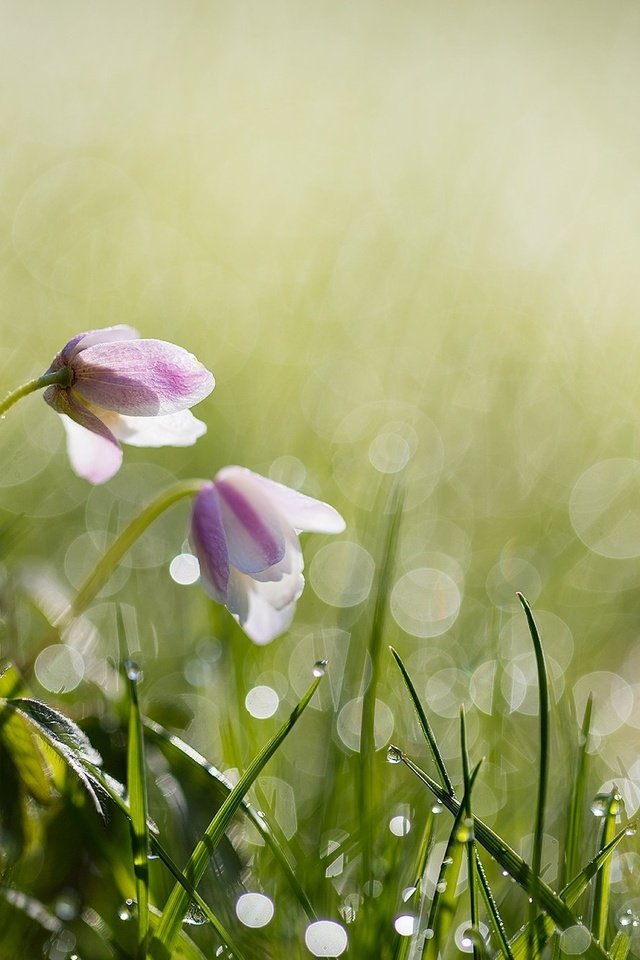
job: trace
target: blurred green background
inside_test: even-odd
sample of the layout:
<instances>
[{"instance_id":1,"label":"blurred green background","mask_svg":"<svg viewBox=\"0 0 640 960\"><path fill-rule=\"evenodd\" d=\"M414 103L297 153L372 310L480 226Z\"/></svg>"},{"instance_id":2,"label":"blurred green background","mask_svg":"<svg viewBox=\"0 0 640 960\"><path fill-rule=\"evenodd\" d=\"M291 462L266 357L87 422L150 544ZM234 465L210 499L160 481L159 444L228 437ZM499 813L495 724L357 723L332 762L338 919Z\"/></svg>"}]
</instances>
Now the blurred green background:
<instances>
[{"instance_id":1,"label":"blurred green background","mask_svg":"<svg viewBox=\"0 0 640 960\"><path fill-rule=\"evenodd\" d=\"M0 483L5 591L1 653L18 661L40 696L58 693L80 715L118 685L106 658L116 656L113 622L116 597L125 603L130 640L145 666L144 707L153 713L172 706L189 742L223 767L233 756L228 725L254 749L274 722L250 718L241 699L257 685L277 691L280 718L308 683L312 661L327 655L332 664L323 711L285 751L289 781L301 773L295 800L283 789L283 808L302 820L313 811L325 770L325 724L334 751L349 758L357 747L366 626L388 491L398 478L407 498L385 639L401 650L453 758L459 702L467 704L471 752L490 758L477 786L476 811L490 819L506 808L526 826L535 758L536 671L515 590L522 590L536 609L558 698L555 752L559 782L571 775L563 760L590 690L596 695L594 791L615 779L632 814L640 803L640 652L640 492L638 340L640 211L639 6L633 2L490 3L139 0L135 3L5 0L0 5L0 77L3 91L0 214L2 289L0 368L6 391L47 368L55 352L79 330L123 322L191 349L217 376L217 389L196 411L210 429L193 450L125 450L125 467L106 487L92 488L69 472L60 423L38 396L25 399L4 421ZM46 623L86 574L111 535L172 477L211 476L226 463L242 464L333 503L349 522L344 536L306 538L307 587L290 634L259 650L214 612L199 588L174 582L169 561L186 549L187 509L179 506L148 533L71 638L74 658L49 650ZM378 715L380 745L392 738L418 754L423 748L390 661ZM233 658L238 696L231 707L225 661ZM640 855L629 853L624 868L638 878Z\"/></svg>"}]
</instances>

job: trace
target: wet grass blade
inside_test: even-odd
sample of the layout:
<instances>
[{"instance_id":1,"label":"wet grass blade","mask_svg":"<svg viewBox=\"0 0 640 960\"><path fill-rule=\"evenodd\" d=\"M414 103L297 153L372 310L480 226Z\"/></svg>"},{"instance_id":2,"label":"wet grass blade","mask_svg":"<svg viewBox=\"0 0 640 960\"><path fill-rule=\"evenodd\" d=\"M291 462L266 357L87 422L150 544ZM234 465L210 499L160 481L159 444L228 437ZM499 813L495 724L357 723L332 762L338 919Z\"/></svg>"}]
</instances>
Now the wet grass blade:
<instances>
[{"instance_id":1,"label":"wet grass blade","mask_svg":"<svg viewBox=\"0 0 640 960\"><path fill-rule=\"evenodd\" d=\"M422 928L422 921L427 897L425 879L425 874L428 857L432 849L434 836L434 812L430 810L426 819L417 859L415 874L415 889L410 899L418 902L417 910L416 931L418 935ZM393 960L408 960L412 954L414 938L399 936Z\"/></svg>"},{"instance_id":2,"label":"wet grass blade","mask_svg":"<svg viewBox=\"0 0 640 960\"><path fill-rule=\"evenodd\" d=\"M322 678L316 678L295 708L286 722L251 763L209 824L202 838L196 846L183 873L193 887L197 886L226 828L241 804L243 798L266 764L290 733L314 694ZM170 894L162 914L162 919L151 944L151 955L157 960L169 960L179 930L189 905L189 897L181 884L177 883Z\"/></svg>"},{"instance_id":3,"label":"wet grass blade","mask_svg":"<svg viewBox=\"0 0 640 960\"><path fill-rule=\"evenodd\" d=\"M417 714L420 725L428 744L443 787L451 797L455 797L453 784L430 724L412 681L401 658L395 649L390 645L390 651L398 666ZM501 948L506 960L512 960L507 933L481 861L476 850L475 855L477 876L480 883L481 892Z\"/></svg>"},{"instance_id":4,"label":"wet grass blade","mask_svg":"<svg viewBox=\"0 0 640 960\"><path fill-rule=\"evenodd\" d=\"M536 930L536 918L538 907L537 887L540 879L546 798L548 785L549 743L549 699L548 680L543 650L538 629L529 604L521 593L516 593L524 610L533 644L537 669L539 701L539 737L540 747L537 797L531 868L533 877L533 885L530 893L529 926L529 948L528 953L530 960L534 960L539 951L535 940Z\"/></svg>"},{"instance_id":5,"label":"wet grass blade","mask_svg":"<svg viewBox=\"0 0 640 960\"><path fill-rule=\"evenodd\" d=\"M371 665L371 677L363 696L358 778L358 797L359 809L365 822L373 818L371 809L372 799L375 795L375 720L376 698L381 667L380 657L390 589L404 501L403 492L399 486L394 486L391 497L391 508L385 533L376 586L374 607L367 647ZM365 881L371 876L372 845L373 829L365 832L365 840L362 850L362 873Z\"/></svg>"},{"instance_id":6,"label":"wet grass blade","mask_svg":"<svg viewBox=\"0 0 640 960\"><path fill-rule=\"evenodd\" d=\"M144 718L143 723L148 736L151 736L165 754L173 755L174 762L177 757L198 769L214 784L219 792L220 804L226 799L233 790L233 786L222 773L189 745L176 736L170 733L154 721ZM317 919L316 912L299 880L285 848L275 836L266 817L260 815L251 803L243 799L240 808L261 835L278 863L300 905L310 920Z\"/></svg>"},{"instance_id":7,"label":"wet grass blade","mask_svg":"<svg viewBox=\"0 0 640 960\"><path fill-rule=\"evenodd\" d=\"M149 931L149 866L148 862L149 846L147 786L142 722L139 707L137 686L140 676L140 671L136 664L127 659L124 663L129 695L129 715L127 761L127 786L130 815L131 837L136 888L137 910L138 960L146 960Z\"/></svg>"},{"instance_id":8,"label":"wet grass blade","mask_svg":"<svg viewBox=\"0 0 640 960\"><path fill-rule=\"evenodd\" d=\"M442 951L458 905L456 889L467 843L469 829L463 826L466 809L466 799L467 795L465 790L465 796L455 815L439 874L428 921L428 929L432 935L426 940L422 956L424 960L435 960ZM481 766L480 762L475 768L469 779L468 789L471 790Z\"/></svg>"},{"instance_id":9,"label":"wet grass blade","mask_svg":"<svg viewBox=\"0 0 640 960\"><path fill-rule=\"evenodd\" d=\"M588 887L589 883L611 856L620 843L633 832L635 828L633 824L627 824L576 876L561 890L559 895L569 908L573 906ZM521 960L525 955L527 946L528 928L526 924L514 937L511 943L512 954L515 960ZM548 917L538 917L537 924L537 935L539 944L544 944L553 933L555 929L555 923Z\"/></svg>"},{"instance_id":10,"label":"wet grass blade","mask_svg":"<svg viewBox=\"0 0 640 960\"><path fill-rule=\"evenodd\" d=\"M600 943L605 944L606 940L610 895L611 860L607 858L598 871L594 890L591 915L591 929L594 936ZM605 797L600 798L603 806L603 813L598 846L601 849L609 844L614 837L616 816L620 811L622 801L615 788Z\"/></svg>"},{"instance_id":11,"label":"wet grass blade","mask_svg":"<svg viewBox=\"0 0 640 960\"><path fill-rule=\"evenodd\" d=\"M530 866L501 838L479 818L473 817L475 839L520 886L530 897L536 889L540 906L551 918L559 929L577 925L578 921L568 905L543 881L538 878L535 884ZM445 791L439 784L423 771L396 747L390 747L398 753L402 761L430 790L442 805L456 816L460 808L460 802ZM584 953L588 960L605 960L607 954L592 938Z\"/></svg>"},{"instance_id":12,"label":"wet grass blade","mask_svg":"<svg viewBox=\"0 0 640 960\"><path fill-rule=\"evenodd\" d=\"M237 960L246 960L242 952L222 923L175 863L156 835L150 831L149 836L150 846L169 870L177 882L181 884L190 902L194 901L212 925L230 953ZM131 821L131 812L127 803L117 788L114 781L98 768L90 768L91 775L100 783L105 793L127 818ZM154 927L153 908L151 908L150 918Z\"/></svg>"},{"instance_id":13,"label":"wet grass blade","mask_svg":"<svg viewBox=\"0 0 640 960\"><path fill-rule=\"evenodd\" d=\"M467 867L471 928L482 941L478 927L477 906L475 840L473 832L473 821L471 795L472 786L467 745L465 714L464 707L461 707L460 718L461 740L461 752L463 768L463 775L464 793L463 802L465 821L467 828L466 846L467 856ZM474 960L479 960L480 954L486 951L480 951L474 938L472 944Z\"/></svg>"},{"instance_id":14,"label":"wet grass blade","mask_svg":"<svg viewBox=\"0 0 640 960\"><path fill-rule=\"evenodd\" d=\"M610 960L626 960L631 946L631 937L625 931L619 930L615 937L609 952Z\"/></svg>"},{"instance_id":15,"label":"wet grass blade","mask_svg":"<svg viewBox=\"0 0 640 960\"><path fill-rule=\"evenodd\" d=\"M417 714L421 729L426 739L443 786L449 794L454 795L454 788L430 724L412 681L401 658L395 649L391 645L389 649L399 668Z\"/></svg>"},{"instance_id":16,"label":"wet grass blade","mask_svg":"<svg viewBox=\"0 0 640 960\"><path fill-rule=\"evenodd\" d=\"M563 872L564 882L575 875L579 869L580 861L580 852L583 830L588 762L589 757L588 752L593 703L592 695L589 695L586 705L580 735L575 776L574 775L568 818L565 859Z\"/></svg>"}]
</instances>

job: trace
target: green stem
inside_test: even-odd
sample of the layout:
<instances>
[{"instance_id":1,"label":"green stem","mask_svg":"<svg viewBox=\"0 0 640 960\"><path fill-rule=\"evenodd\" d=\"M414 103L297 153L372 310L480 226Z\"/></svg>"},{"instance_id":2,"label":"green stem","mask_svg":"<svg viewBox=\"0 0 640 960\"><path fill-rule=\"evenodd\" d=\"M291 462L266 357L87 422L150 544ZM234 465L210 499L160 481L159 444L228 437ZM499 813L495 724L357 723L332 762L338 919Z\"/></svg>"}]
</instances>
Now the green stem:
<instances>
[{"instance_id":1,"label":"green stem","mask_svg":"<svg viewBox=\"0 0 640 960\"><path fill-rule=\"evenodd\" d=\"M108 580L125 554L156 518L176 502L184 498L196 495L207 481L195 479L180 482L162 493L142 510L140 514L132 520L114 541L78 590L68 610L61 619L65 619L67 614L75 616L81 613L93 599Z\"/></svg>"},{"instance_id":2,"label":"green stem","mask_svg":"<svg viewBox=\"0 0 640 960\"><path fill-rule=\"evenodd\" d=\"M71 382L71 371L66 367L53 373L48 373L27 382L8 394L0 404L0 416L4 415L6 411L12 407L19 399L29 394L53 385L69 386Z\"/></svg>"}]
</instances>

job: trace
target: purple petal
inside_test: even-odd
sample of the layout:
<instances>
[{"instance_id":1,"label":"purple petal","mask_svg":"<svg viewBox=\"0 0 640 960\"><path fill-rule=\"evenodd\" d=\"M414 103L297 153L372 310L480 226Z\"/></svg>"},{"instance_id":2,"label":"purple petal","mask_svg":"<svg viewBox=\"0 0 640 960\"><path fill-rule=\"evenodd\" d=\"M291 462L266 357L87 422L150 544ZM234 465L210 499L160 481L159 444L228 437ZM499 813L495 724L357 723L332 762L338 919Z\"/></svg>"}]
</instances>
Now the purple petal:
<instances>
[{"instance_id":1,"label":"purple petal","mask_svg":"<svg viewBox=\"0 0 640 960\"><path fill-rule=\"evenodd\" d=\"M131 417L113 413L109 414L109 422L114 434L120 441L136 447L153 447L172 446L181 447L193 445L197 439L206 433L207 427L187 409L176 413L155 417Z\"/></svg>"},{"instance_id":2,"label":"purple petal","mask_svg":"<svg viewBox=\"0 0 640 960\"><path fill-rule=\"evenodd\" d=\"M226 537L222 522L219 500L214 484L210 483L205 485L196 496L194 500L191 522L191 541L199 561L203 584L208 593L218 602L226 604L229 579L229 558Z\"/></svg>"},{"instance_id":3,"label":"purple petal","mask_svg":"<svg viewBox=\"0 0 640 960\"><path fill-rule=\"evenodd\" d=\"M280 516L260 490L255 490L241 478L230 480L215 479L215 486L219 496L221 513L228 546L230 564L245 573L252 574L266 569L281 561L285 553L284 531Z\"/></svg>"},{"instance_id":4,"label":"purple petal","mask_svg":"<svg viewBox=\"0 0 640 960\"><path fill-rule=\"evenodd\" d=\"M106 482L116 474L122 463L122 450L118 445L98 434L81 426L67 416L60 415L65 429L67 451L72 468L77 475L96 485Z\"/></svg>"},{"instance_id":5,"label":"purple petal","mask_svg":"<svg viewBox=\"0 0 640 960\"><path fill-rule=\"evenodd\" d=\"M235 480L238 476L243 476L258 486L277 508L285 519L295 530L308 532L339 533L345 529L346 525L340 514L329 504L305 495L282 484L271 480L242 467L230 466L220 471L217 476L222 479Z\"/></svg>"},{"instance_id":6,"label":"purple petal","mask_svg":"<svg viewBox=\"0 0 640 960\"><path fill-rule=\"evenodd\" d=\"M54 372L68 365L76 354L87 347L99 343L138 338L139 334L135 329L125 325L116 325L110 327L83 332L73 337L56 356L47 372Z\"/></svg>"},{"instance_id":7,"label":"purple petal","mask_svg":"<svg viewBox=\"0 0 640 960\"><path fill-rule=\"evenodd\" d=\"M297 597L285 606L277 607L273 605L265 587L273 587L273 584L258 584L248 576L236 570L232 570L229 586L228 608L249 638L255 643L261 645L267 644L287 630L294 616Z\"/></svg>"},{"instance_id":8,"label":"purple petal","mask_svg":"<svg viewBox=\"0 0 640 960\"><path fill-rule=\"evenodd\" d=\"M74 381L71 389L84 400L96 406L133 416L151 416L173 413L192 406L208 395L214 387L214 377L194 356L178 346L160 340L124 340L90 346L78 352L73 361Z\"/></svg>"}]
</instances>

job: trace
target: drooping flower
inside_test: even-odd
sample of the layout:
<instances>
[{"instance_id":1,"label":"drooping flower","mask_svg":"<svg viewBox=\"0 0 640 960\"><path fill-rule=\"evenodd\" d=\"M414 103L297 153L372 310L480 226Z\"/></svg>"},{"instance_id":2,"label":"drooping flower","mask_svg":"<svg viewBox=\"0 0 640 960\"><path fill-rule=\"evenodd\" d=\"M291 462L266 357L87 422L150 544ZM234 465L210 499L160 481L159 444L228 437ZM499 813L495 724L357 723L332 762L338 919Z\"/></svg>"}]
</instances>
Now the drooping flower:
<instances>
[{"instance_id":1,"label":"drooping flower","mask_svg":"<svg viewBox=\"0 0 640 960\"><path fill-rule=\"evenodd\" d=\"M304 588L303 557L298 538L298 532L341 533L345 528L345 521L333 507L239 466L229 466L219 471L213 481L204 485L194 500L191 523L191 540L200 564L201 582L212 598L226 606L251 640L258 644L267 644L287 629L294 615L296 603Z\"/></svg>"},{"instance_id":2,"label":"drooping flower","mask_svg":"<svg viewBox=\"0 0 640 960\"><path fill-rule=\"evenodd\" d=\"M56 355L46 374L68 371L68 383L49 386L43 397L62 417L67 437L67 450L74 472L95 484L103 483L116 473L122 462L121 442L140 447L189 446L206 432L206 426L192 415L188 409L206 397L215 386L213 375L191 354L179 346L160 340L139 338L138 332L125 324L78 334Z\"/></svg>"}]
</instances>

